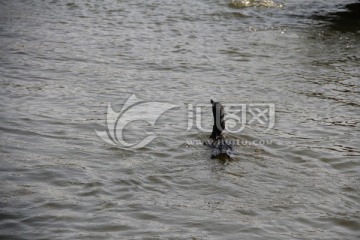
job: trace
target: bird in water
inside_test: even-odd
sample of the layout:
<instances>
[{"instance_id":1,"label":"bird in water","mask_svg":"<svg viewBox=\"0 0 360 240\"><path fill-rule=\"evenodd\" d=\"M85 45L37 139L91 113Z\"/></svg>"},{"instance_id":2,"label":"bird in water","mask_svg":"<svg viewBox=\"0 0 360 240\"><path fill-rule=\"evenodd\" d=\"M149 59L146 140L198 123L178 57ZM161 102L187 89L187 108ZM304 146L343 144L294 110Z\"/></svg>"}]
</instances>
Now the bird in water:
<instances>
[{"instance_id":1,"label":"bird in water","mask_svg":"<svg viewBox=\"0 0 360 240\"><path fill-rule=\"evenodd\" d=\"M211 158L218 158L222 159L231 158L236 154L234 150L234 145L230 140L226 139L222 132L225 128L225 113L223 105L219 102L216 102L211 99L210 103L212 104L212 108L214 123L212 132L209 139L206 144L211 150Z\"/></svg>"}]
</instances>

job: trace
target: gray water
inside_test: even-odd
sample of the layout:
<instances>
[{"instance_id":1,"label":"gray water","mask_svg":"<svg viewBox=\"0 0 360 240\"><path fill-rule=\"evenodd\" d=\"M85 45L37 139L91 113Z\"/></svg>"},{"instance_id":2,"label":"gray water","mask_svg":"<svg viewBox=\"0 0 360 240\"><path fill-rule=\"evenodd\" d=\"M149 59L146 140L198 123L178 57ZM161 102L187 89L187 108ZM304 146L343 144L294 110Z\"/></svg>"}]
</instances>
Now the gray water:
<instances>
[{"instance_id":1,"label":"gray water","mask_svg":"<svg viewBox=\"0 0 360 240\"><path fill-rule=\"evenodd\" d=\"M0 0L0 70L1 96L0 239L359 239L360 235L360 124L360 31L358 18L349 18L344 5L356 1L286 1L282 2L258 1L241 4L222 0L144 1L97 0L76 1L12 1ZM236 146L238 153L233 160L210 159L210 150L202 145L188 142L206 140L210 133L194 127L187 131L188 105L204 104L204 126L210 129L212 120L210 98L223 103L270 103L275 105L276 119L275 126L265 133L263 125L250 125L231 138L251 143L263 141L267 144L244 144ZM157 138L142 148L131 150L105 143L94 132L106 130L107 108L109 102L117 113L132 94L146 102L164 102L178 106L163 114L154 126L142 120L129 125L127 136L134 141L150 132L156 132Z\"/></svg>"}]
</instances>

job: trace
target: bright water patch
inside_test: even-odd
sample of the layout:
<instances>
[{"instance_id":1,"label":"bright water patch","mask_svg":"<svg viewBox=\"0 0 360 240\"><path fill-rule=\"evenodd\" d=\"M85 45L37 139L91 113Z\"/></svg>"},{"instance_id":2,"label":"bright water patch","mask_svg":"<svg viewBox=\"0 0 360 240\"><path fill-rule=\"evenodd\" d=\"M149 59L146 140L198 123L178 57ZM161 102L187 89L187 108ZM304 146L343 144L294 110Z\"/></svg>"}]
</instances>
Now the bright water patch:
<instances>
[{"instance_id":1,"label":"bright water patch","mask_svg":"<svg viewBox=\"0 0 360 240\"><path fill-rule=\"evenodd\" d=\"M237 8L250 7L263 7L270 8L279 7L279 8L283 7L283 4L281 3L275 3L274 1L270 0L232 0L230 1L229 2L229 6Z\"/></svg>"}]
</instances>

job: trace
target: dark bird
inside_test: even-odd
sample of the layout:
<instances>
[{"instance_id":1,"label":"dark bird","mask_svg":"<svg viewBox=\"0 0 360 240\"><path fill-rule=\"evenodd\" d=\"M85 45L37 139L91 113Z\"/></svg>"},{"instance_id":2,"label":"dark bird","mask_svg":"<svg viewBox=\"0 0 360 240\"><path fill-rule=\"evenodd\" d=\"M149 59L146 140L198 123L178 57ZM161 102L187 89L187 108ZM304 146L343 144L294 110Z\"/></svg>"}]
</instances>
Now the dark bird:
<instances>
[{"instance_id":1,"label":"dark bird","mask_svg":"<svg viewBox=\"0 0 360 240\"><path fill-rule=\"evenodd\" d=\"M213 129L210 138L214 140L220 137L221 137L222 132L225 128L225 121L224 116L225 118L225 113L224 108L220 102L215 102L211 99L212 108L214 121Z\"/></svg>"},{"instance_id":2,"label":"dark bird","mask_svg":"<svg viewBox=\"0 0 360 240\"><path fill-rule=\"evenodd\" d=\"M219 159L227 158L231 158L236 154L234 150L234 146L233 142L225 138L225 137L222 133L225 128L225 111L223 105L219 102L215 102L211 99L212 108L214 121L212 133L211 132L210 138L206 145L211 149L211 157L214 158L221 158Z\"/></svg>"}]
</instances>

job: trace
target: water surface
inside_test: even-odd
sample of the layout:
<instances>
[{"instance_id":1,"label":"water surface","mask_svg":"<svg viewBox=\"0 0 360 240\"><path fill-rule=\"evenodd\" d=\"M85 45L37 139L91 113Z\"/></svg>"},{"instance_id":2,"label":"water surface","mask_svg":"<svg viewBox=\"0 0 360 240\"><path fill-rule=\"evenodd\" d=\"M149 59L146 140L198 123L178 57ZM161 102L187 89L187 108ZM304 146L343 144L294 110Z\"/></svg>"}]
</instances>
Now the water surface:
<instances>
[{"instance_id":1,"label":"water surface","mask_svg":"<svg viewBox=\"0 0 360 240\"><path fill-rule=\"evenodd\" d=\"M357 1L287 1L281 2L259 1L236 1L178 1L60 1L4 1L0 2L0 53L1 113L0 236L4 239L277 239L358 239L360 226L359 159L360 133L359 119L360 113L360 29L356 18L350 18L356 10L344 6ZM201 145L188 145L189 140L205 140L210 135L193 128L187 132L187 108L189 104L209 104L208 112L204 113L204 124L211 128L210 98L225 103L273 103L276 107L276 125L266 133L262 125L250 125L232 138L249 141L269 140L272 144L260 145L245 144L237 147L239 154L231 161L225 162L210 158L210 151ZM106 112L109 101L117 112L134 92L143 101L161 101L179 106L166 112L152 128L142 121L133 124L129 135L144 136L144 130L156 132L158 137L146 147L131 151L112 146L102 141L94 130L106 130Z\"/></svg>"}]
</instances>

